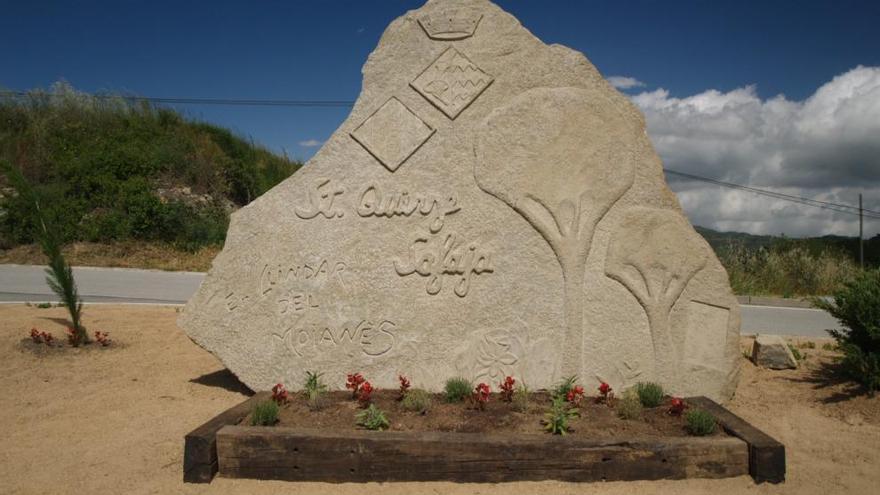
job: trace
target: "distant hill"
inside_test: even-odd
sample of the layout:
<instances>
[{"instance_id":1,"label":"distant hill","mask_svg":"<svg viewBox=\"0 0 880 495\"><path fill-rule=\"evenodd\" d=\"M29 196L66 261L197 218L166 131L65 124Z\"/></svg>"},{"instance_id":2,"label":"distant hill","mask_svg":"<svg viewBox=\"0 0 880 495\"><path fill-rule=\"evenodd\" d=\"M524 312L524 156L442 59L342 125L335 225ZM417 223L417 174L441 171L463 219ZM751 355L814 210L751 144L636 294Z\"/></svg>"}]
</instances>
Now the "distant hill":
<instances>
[{"instance_id":1,"label":"distant hill","mask_svg":"<svg viewBox=\"0 0 880 495\"><path fill-rule=\"evenodd\" d=\"M65 242L78 241L107 242L135 240L169 242L187 249L224 242L229 213L254 199L295 172L302 164L273 153L218 126L186 119L174 110L114 97L97 97L78 92L65 83L57 83L48 91L34 91L24 98L0 98L0 158L17 166L35 186L48 216L57 219ZM28 225L32 207L19 199L0 175L0 249L33 242Z\"/></svg>"},{"instance_id":2,"label":"distant hill","mask_svg":"<svg viewBox=\"0 0 880 495\"><path fill-rule=\"evenodd\" d=\"M832 235L804 238L791 238L783 236L759 235L737 232L721 232L701 226L695 226L696 231L701 234L720 256L732 246L737 246L750 250L763 249L784 251L796 247L802 248L814 255L818 255L825 251L830 251L841 254L857 262L859 258L859 246L857 237L848 237ZM880 234L864 241L865 263L870 266L880 266Z\"/></svg>"}]
</instances>

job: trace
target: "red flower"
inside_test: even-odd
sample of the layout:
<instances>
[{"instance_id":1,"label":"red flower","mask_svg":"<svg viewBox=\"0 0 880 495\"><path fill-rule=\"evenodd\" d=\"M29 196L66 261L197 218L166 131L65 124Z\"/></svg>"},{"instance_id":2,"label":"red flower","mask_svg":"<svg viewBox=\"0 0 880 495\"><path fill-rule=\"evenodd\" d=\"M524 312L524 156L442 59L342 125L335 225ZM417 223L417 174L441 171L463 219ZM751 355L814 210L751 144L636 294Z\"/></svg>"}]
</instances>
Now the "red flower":
<instances>
[{"instance_id":1,"label":"red flower","mask_svg":"<svg viewBox=\"0 0 880 495\"><path fill-rule=\"evenodd\" d=\"M365 407L371 402L371 395L374 389L372 385L367 381L363 381L360 387L359 393L357 399L360 404Z\"/></svg>"},{"instance_id":2,"label":"red flower","mask_svg":"<svg viewBox=\"0 0 880 495\"><path fill-rule=\"evenodd\" d=\"M272 387L272 400L280 405L288 402L289 398L288 392L282 383L278 383Z\"/></svg>"},{"instance_id":3,"label":"red flower","mask_svg":"<svg viewBox=\"0 0 880 495\"><path fill-rule=\"evenodd\" d=\"M600 393L603 396L607 396L608 394L612 389L612 388L609 384L605 382L601 382L601 383L598 389Z\"/></svg>"},{"instance_id":4,"label":"red flower","mask_svg":"<svg viewBox=\"0 0 880 495\"><path fill-rule=\"evenodd\" d=\"M399 399L403 399L406 395L411 385L411 384L408 378L401 374L398 377L400 383L399 392Z\"/></svg>"},{"instance_id":5,"label":"red flower","mask_svg":"<svg viewBox=\"0 0 880 495\"><path fill-rule=\"evenodd\" d=\"M103 346L108 346L111 344L111 340L109 338L109 333L101 332L96 330L95 334L95 338L97 342L98 342Z\"/></svg>"},{"instance_id":6,"label":"red flower","mask_svg":"<svg viewBox=\"0 0 880 495\"><path fill-rule=\"evenodd\" d=\"M507 376L499 385L502 395L502 399L506 402L511 402L513 396L514 390L515 380L512 376Z\"/></svg>"},{"instance_id":7,"label":"red flower","mask_svg":"<svg viewBox=\"0 0 880 495\"><path fill-rule=\"evenodd\" d=\"M347 374L347 379L346 388L352 390L352 397L357 398L360 388L365 382L365 378L359 373Z\"/></svg>"},{"instance_id":8,"label":"red flower","mask_svg":"<svg viewBox=\"0 0 880 495\"><path fill-rule=\"evenodd\" d=\"M584 390L582 386L579 385L572 388L566 395L566 400L573 405L577 407L580 403L584 396Z\"/></svg>"},{"instance_id":9,"label":"red flower","mask_svg":"<svg viewBox=\"0 0 880 495\"><path fill-rule=\"evenodd\" d=\"M687 406L682 398L673 397L670 401L669 410L669 414L679 416L683 413Z\"/></svg>"},{"instance_id":10,"label":"red flower","mask_svg":"<svg viewBox=\"0 0 880 495\"><path fill-rule=\"evenodd\" d=\"M30 336L35 343L41 343L42 341L41 334L36 328L32 328L30 331Z\"/></svg>"},{"instance_id":11,"label":"red flower","mask_svg":"<svg viewBox=\"0 0 880 495\"><path fill-rule=\"evenodd\" d=\"M472 397L472 401L483 411L487 402L488 403L490 395L490 388L488 384L484 383L479 383L475 388Z\"/></svg>"}]
</instances>

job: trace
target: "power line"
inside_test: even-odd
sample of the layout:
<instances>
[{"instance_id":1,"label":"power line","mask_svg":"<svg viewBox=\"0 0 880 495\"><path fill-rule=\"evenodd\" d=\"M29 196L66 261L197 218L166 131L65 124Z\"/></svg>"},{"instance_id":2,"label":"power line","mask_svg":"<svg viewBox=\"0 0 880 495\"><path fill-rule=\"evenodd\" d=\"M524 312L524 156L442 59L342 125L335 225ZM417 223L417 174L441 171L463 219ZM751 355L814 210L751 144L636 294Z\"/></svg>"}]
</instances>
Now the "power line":
<instances>
[{"instance_id":1,"label":"power line","mask_svg":"<svg viewBox=\"0 0 880 495\"><path fill-rule=\"evenodd\" d=\"M210 98L154 97L132 96L109 94L94 94L89 96L94 98L107 100L120 99L129 101L174 104L224 105L239 106L271 106L294 107L352 107L355 102L344 100L276 100L254 99ZM0 96L19 98L41 93L32 93L21 91L1 91ZM52 97L53 93L42 93Z\"/></svg>"},{"instance_id":2,"label":"power line","mask_svg":"<svg viewBox=\"0 0 880 495\"><path fill-rule=\"evenodd\" d=\"M112 94L94 94L90 97L104 100L121 99L129 101L174 104L189 104L247 106L311 107L331 107L344 108L353 106L355 102L346 100L277 100L255 99L210 98L156 97L131 96ZM853 215L859 215L860 208L855 206L818 200L727 182L669 169L664 169L666 173L693 180L700 181L728 188L741 190L777 199ZM30 96L35 93L20 91L0 91L0 96L18 98ZM872 218L880 219L880 211L861 209L862 215ZM43 93L52 97L52 93Z\"/></svg>"},{"instance_id":3,"label":"power line","mask_svg":"<svg viewBox=\"0 0 880 495\"><path fill-rule=\"evenodd\" d=\"M742 190L761 195L787 201L848 214L859 215L859 207L855 206L818 200L786 194L718 180L692 174L677 171L670 169L664 169L666 173L690 179L709 183L728 188ZM862 209L863 215L869 218L875 218L880 219L880 212L866 209Z\"/></svg>"}]
</instances>

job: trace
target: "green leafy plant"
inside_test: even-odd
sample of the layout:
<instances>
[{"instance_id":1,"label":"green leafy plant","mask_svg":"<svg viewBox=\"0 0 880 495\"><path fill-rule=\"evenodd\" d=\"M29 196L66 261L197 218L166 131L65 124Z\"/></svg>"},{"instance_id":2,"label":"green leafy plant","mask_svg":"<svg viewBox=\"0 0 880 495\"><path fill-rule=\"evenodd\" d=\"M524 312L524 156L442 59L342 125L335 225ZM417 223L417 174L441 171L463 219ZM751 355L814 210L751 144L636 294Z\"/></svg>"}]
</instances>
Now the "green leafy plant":
<instances>
[{"instance_id":1,"label":"green leafy plant","mask_svg":"<svg viewBox=\"0 0 880 495\"><path fill-rule=\"evenodd\" d=\"M555 386L551 393L551 398L554 399L561 398L566 401L570 392L574 391L577 384L577 375L567 377L563 378L561 382Z\"/></svg>"},{"instance_id":2,"label":"green leafy plant","mask_svg":"<svg viewBox=\"0 0 880 495\"><path fill-rule=\"evenodd\" d=\"M692 409L687 412L685 416L686 422L686 429L691 435L698 436L704 436L714 433L716 426L716 418L710 413L701 409Z\"/></svg>"},{"instance_id":3,"label":"green leafy plant","mask_svg":"<svg viewBox=\"0 0 880 495\"><path fill-rule=\"evenodd\" d=\"M367 408L356 415L357 424L364 427L369 430L378 430L380 431L388 428L390 424L386 417L384 412L376 407L373 403Z\"/></svg>"},{"instance_id":4,"label":"green leafy plant","mask_svg":"<svg viewBox=\"0 0 880 495\"><path fill-rule=\"evenodd\" d=\"M555 397L552 402L550 411L546 413L543 422L545 426L545 430L553 434L564 435L568 432L570 420L579 416L579 412L576 408L570 407L570 405L563 397Z\"/></svg>"},{"instance_id":5,"label":"green leafy plant","mask_svg":"<svg viewBox=\"0 0 880 495\"><path fill-rule=\"evenodd\" d=\"M516 388L513 394L512 401L513 409L521 413L525 413L528 412L530 405L530 391L526 385L521 382Z\"/></svg>"},{"instance_id":6,"label":"green leafy plant","mask_svg":"<svg viewBox=\"0 0 880 495\"><path fill-rule=\"evenodd\" d=\"M880 390L880 268L865 271L847 282L833 294L833 301L818 299L812 300L815 306L828 312L839 321L844 328L840 330L828 330L835 339L843 356L841 363L842 369L846 375L864 387L870 396Z\"/></svg>"},{"instance_id":7,"label":"green leafy plant","mask_svg":"<svg viewBox=\"0 0 880 495\"><path fill-rule=\"evenodd\" d=\"M49 260L46 280L47 284L60 299L68 309L72 324L70 342L74 347L91 342L88 334L81 321L82 303L79 297L71 266L67 262L61 251L62 241L58 226L52 224L43 213L39 196L18 168L14 167L6 161L0 160L0 171L6 174L11 184L22 198L32 207L33 235L38 241L44 254Z\"/></svg>"},{"instance_id":8,"label":"green leafy plant","mask_svg":"<svg viewBox=\"0 0 880 495\"><path fill-rule=\"evenodd\" d=\"M662 386L653 382L638 382L635 387L637 394L642 405L647 408L651 408L659 406L661 404L664 394Z\"/></svg>"},{"instance_id":9,"label":"green leafy plant","mask_svg":"<svg viewBox=\"0 0 880 495\"><path fill-rule=\"evenodd\" d=\"M793 356L797 361L802 361L805 357L799 350L798 348L791 344L787 345Z\"/></svg>"},{"instance_id":10,"label":"green leafy plant","mask_svg":"<svg viewBox=\"0 0 880 495\"><path fill-rule=\"evenodd\" d=\"M52 307L52 304L48 302L42 302L44 303L39 303L35 306L39 309L47 309Z\"/></svg>"},{"instance_id":11,"label":"green leafy plant","mask_svg":"<svg viewBox=\"0 0 880 495\"><path fill-rule=\"evenodd\" d=\"M628 420L634 420L641 417L643 409L642 403L636 390L632 388L625 390L622 398L617 401L616 408L617 413L620 418Z\"/></svg>"},{"instance_id":12,"label":"green leafy plant","mask_svg":"<svg viewBox=\"0 0 880 495\"><path fill-rule=\"evenodd\" d=\"M449 403L462 402L471 395L471 393L474 387L470 380L462 377L455 377L447 380L444 389L445 401Z\"/></svg>"},{"instance_id":13,"label":"green leafy plant","mask_svg":"<svg viewBox=\"0 0 880 495\"><path fill-rule=\"evenodd\" d=\"M835 351L839 348L836 345L829 342L825 342L822 346L822 349L826 351Z\"/></svg>"},{"instance_id":14,"label":"green leafy plant","mask_svg":"<svg viewBox=\"0 0 880 495\"><path fill-rule=\"evenodd\" d=\"M401 404L404 410L424 414L430 409L432 401L429 393L425 390L416 388L417 389L410 389L403 398Z\"/></svg>"},{"instance_id":15,"label":"green leafy plant","mask_svg":"<svg viewBox=\"0 0 880 495\"><path fill-rule=\"evenodd\" d=\"M327 385L324 384L321 379L322 373L306 371L306 380L303 388L303 392L306 397L310 409L314 410L318 410L323 407L324 397L327 391Z\"/></svg>"},{"instance_id":16,"label":"green leafy plant","mask_svg":"<svg viewBox=\"0 0 880 495\"><path fill-rule=\"evenodd\" d=\"M256 405L252 411L251 424L253 426L270 426L276 424L278 420L279 408L278 404L273 400L267 400Z\"/></svg>"},{"instance_id":17,"label":"green leafy plant","mask_svg":"<svg viewBox=\"0 0 880 495\"><path fill-rule=\"evenodd\" d=\"M816 343L812 341L806 341L801 343L797 346L800 348L807 349L815 349L816 347Z\"/></svg>"}]
</instances>

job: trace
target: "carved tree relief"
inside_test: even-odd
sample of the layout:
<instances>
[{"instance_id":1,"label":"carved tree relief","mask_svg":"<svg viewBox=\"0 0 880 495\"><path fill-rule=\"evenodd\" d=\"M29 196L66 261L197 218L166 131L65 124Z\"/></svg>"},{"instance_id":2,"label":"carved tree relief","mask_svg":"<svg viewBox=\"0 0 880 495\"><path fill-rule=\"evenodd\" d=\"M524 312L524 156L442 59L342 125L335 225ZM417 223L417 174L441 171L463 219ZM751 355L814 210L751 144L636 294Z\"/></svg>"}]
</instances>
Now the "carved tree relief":
<instances>
[{"instance_id":1,"label":"carved tree relief","mask_svg":"<svg viewBox=\"0 0 880 495\"><path fill-rule=\"evenodd\" d=\"M476 141L475 179L481 189L503 201L532 225L548 243L561 266L564 283L564 307L565 333L563 341L563 374L577 374L581 371L583 348L583 290L586 262L596 225L632 185L634 178L634 162L631 148L643 132L639 123L620 115L613 103L602 96L580 88L540 88L524 92L488 116Z\"/></svg>"},{"instance_id":2,"label":"carved tree relief","mask_svg":"<svg viewBox=\"0 0 880 495\"><path fill-rule=\"evenodd\" d=\"M664 382L675 383L682 356L679 336L670 327L670 314L671 310L694 275L706 266L708 255L705 241L692 229L680 213L667 210L644 208L633 208L627 212L613 235L606 259L605 271L609 277L619 282L633 294L645 311L648 319L658 376L665 378Z\"/></svg>"}]
</instances>

